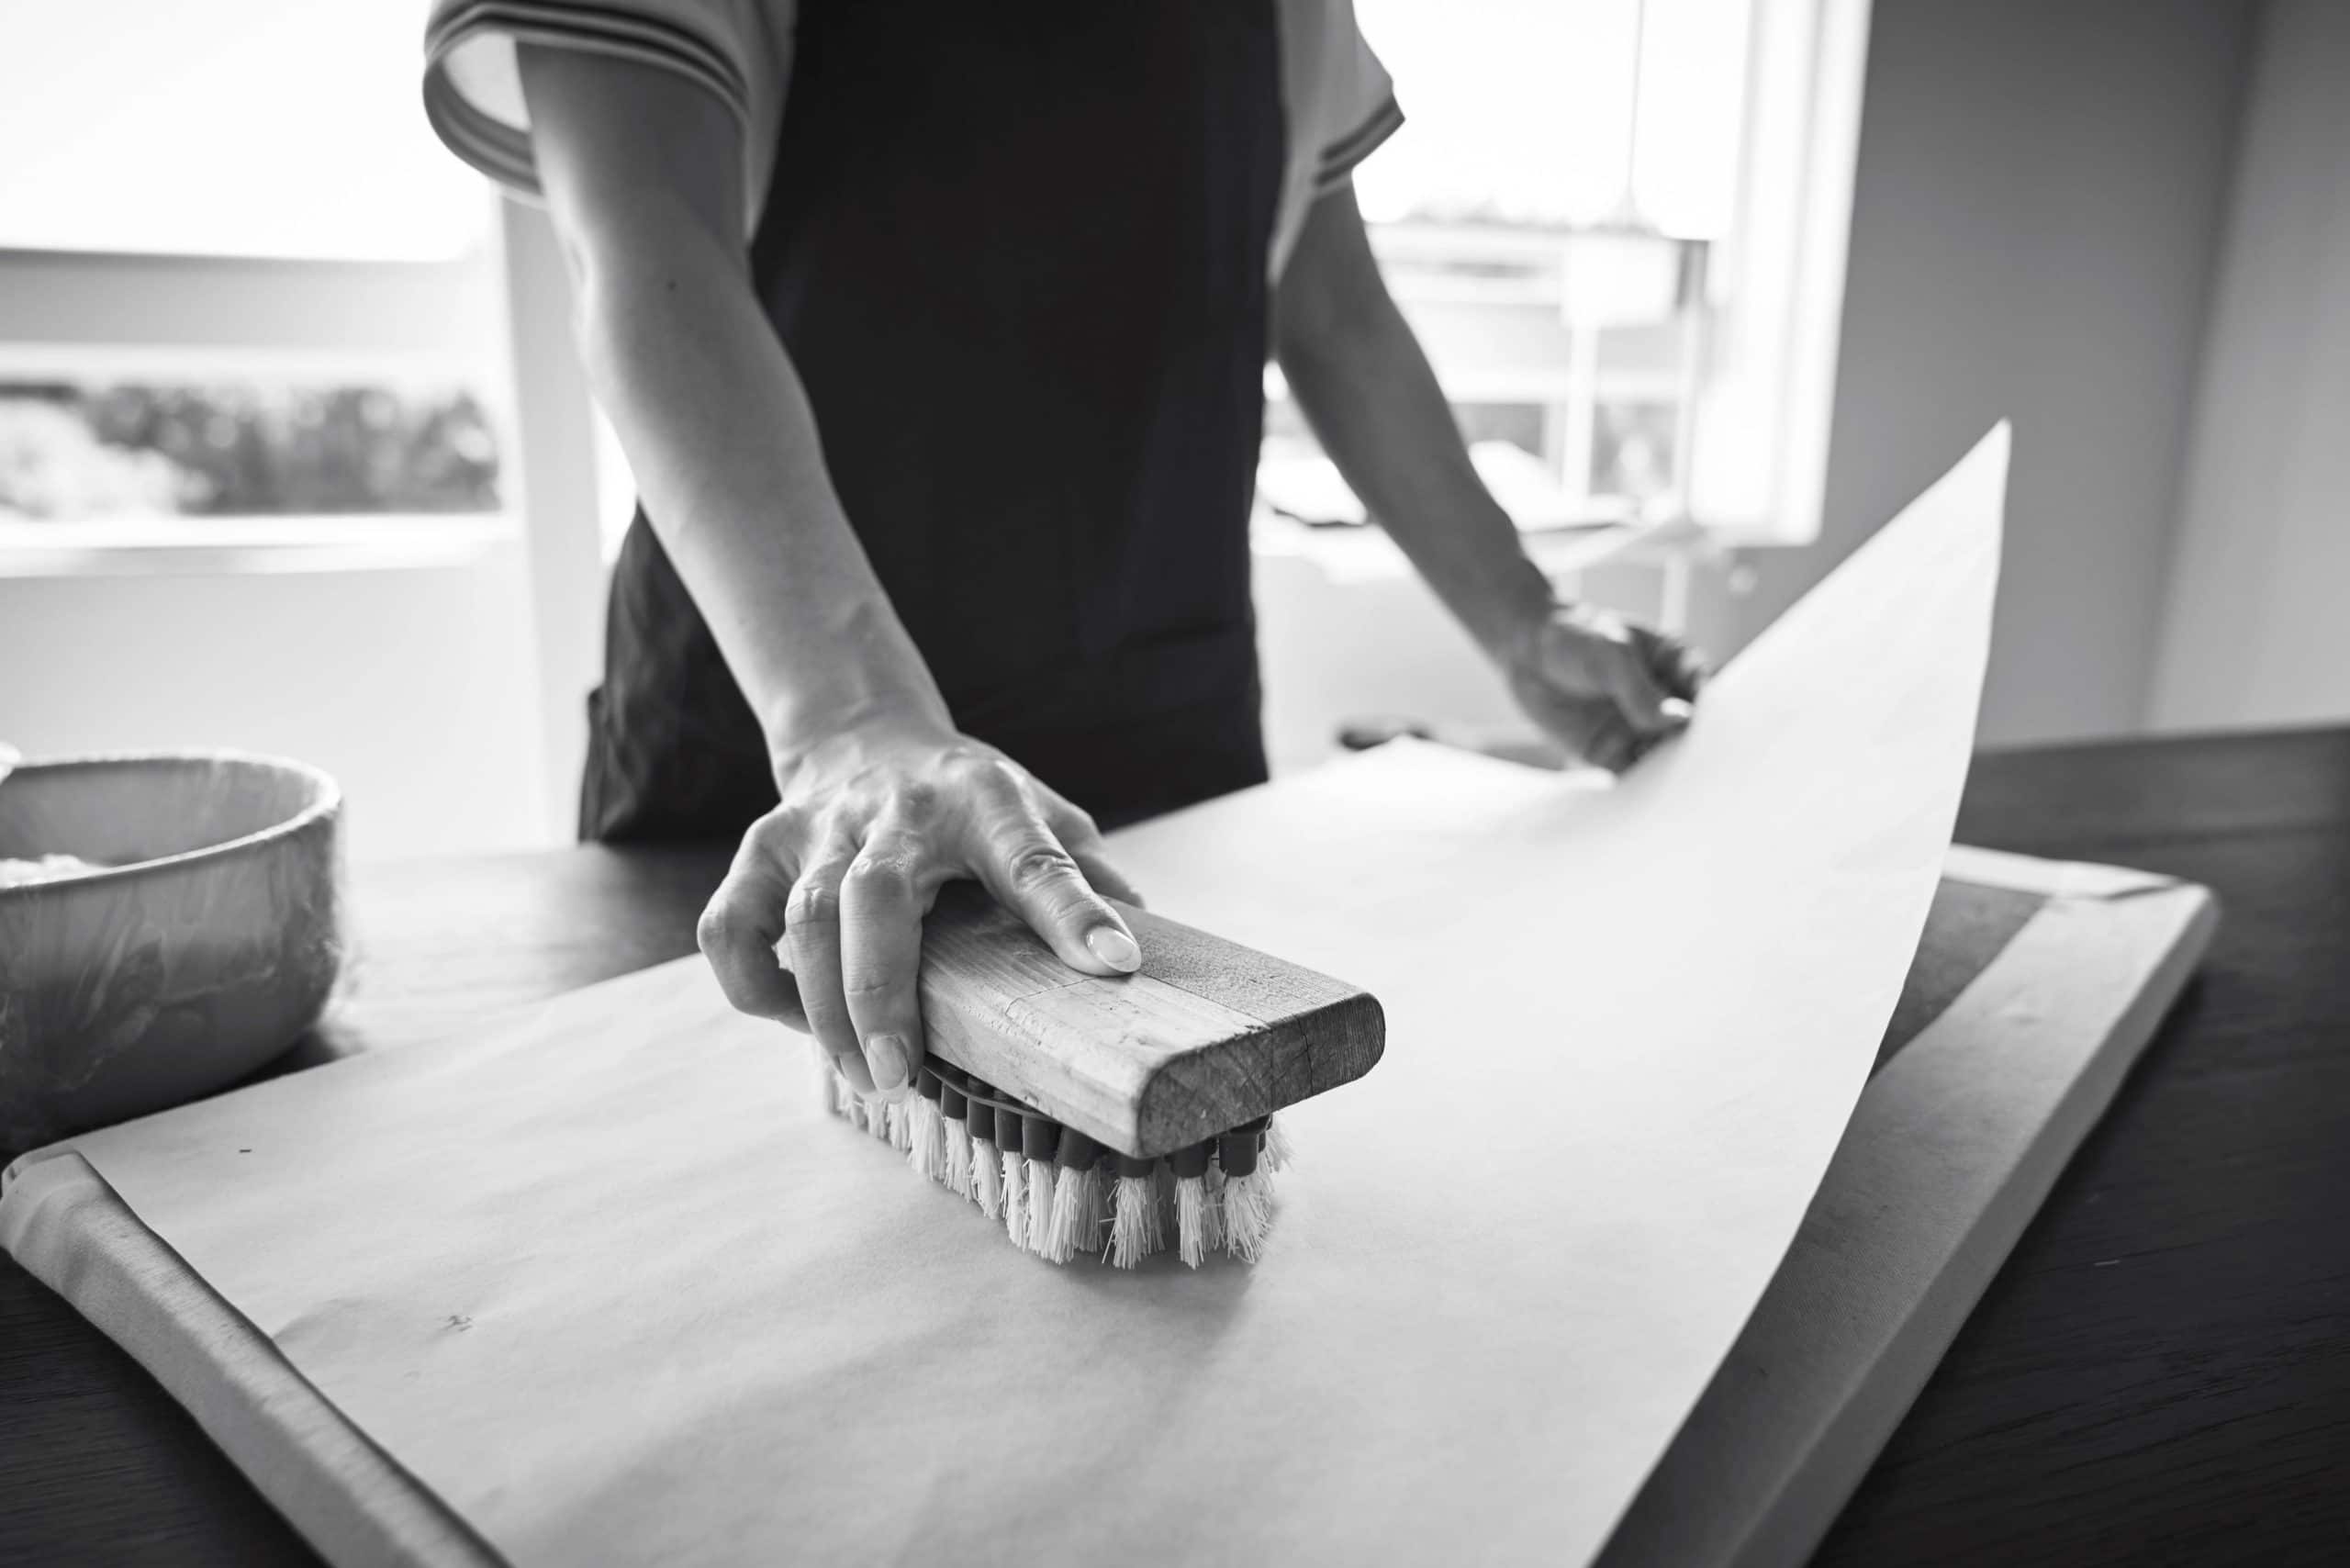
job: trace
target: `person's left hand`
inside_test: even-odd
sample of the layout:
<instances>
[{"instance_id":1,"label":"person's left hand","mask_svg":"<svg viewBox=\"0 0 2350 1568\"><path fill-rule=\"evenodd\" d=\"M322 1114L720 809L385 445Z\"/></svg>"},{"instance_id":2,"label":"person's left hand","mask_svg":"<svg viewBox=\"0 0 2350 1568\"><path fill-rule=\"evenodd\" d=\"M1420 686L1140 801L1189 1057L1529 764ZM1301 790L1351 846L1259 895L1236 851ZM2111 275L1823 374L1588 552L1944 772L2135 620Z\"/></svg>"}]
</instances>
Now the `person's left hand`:
<instances>
[{"instance_id":1,"label":"person's left hand","mask_svg":"<svg viewBox=\"0 0 2350 1568\"><path fill-rule=\"evenodd\" d=\"M1684 729L1707 671L1696 653L1673 637L1587 606L1557 607L1516 641L1503 661L1509 686L1517 702L1544 731L1565 746L1572 758L1621 774L1658 744Z\"/></svg>"}]
</instances>

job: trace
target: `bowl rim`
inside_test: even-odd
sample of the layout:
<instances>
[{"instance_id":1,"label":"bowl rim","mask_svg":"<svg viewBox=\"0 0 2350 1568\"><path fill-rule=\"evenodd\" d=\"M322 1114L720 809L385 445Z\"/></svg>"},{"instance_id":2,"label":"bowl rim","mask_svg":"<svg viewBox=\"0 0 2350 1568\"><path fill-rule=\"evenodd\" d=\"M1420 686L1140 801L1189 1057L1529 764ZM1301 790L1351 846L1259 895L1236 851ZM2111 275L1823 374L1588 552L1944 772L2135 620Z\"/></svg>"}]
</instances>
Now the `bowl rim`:
<instances>
[{"instance_id":1,"label":"bowl rim","mask_svg":"<svg viewBox=\"0 0 2350 1568\"><path fill-rule=\"evenodd\" d=\"M101 868L57 879L0 888L0 904L19 897L55 896L64 890L118 880L128 881L147 874L226 857L262 843L290 836L319 820L337 815L342 804L342 791L332 775L311 764L285 756L230 748L193 748L159 751L118 751L23 760L11 768L8 777L45 771L159 763L248 764L299 775L313 786L313 798L301 810L283 821L234 838L162 857Z\"/></svg>"}]
</instances>

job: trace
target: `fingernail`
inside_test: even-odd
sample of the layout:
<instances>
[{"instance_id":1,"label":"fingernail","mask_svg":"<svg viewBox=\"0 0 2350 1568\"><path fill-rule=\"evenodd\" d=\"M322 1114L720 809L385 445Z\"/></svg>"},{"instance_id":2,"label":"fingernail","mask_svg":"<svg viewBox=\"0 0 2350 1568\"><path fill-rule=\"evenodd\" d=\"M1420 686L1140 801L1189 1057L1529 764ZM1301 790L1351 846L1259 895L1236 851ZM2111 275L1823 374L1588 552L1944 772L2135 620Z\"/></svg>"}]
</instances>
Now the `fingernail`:
<instances>
[{"instance_id":1,"label":"fingernail","mask_svg":"<svg viewBox=\"0 0 2350 1568\"><path fill-rule=\"evenodd\" d=\"M1085 939L1087 946L1100 961L1116 970L1131 973L1139 968L1140 957L1138 946L1132 938L1114 927L1104 925L1096 927L1088 933Z\"/></svg>"},{"instance_id":2,"label":"fingernail","mask_svg":"<svg viewBox=\"0 0 2350 1568\"><path fill-rule=\"evenodd\" d=\"M877 1089L886 1093L903 1089L911 1078L911 1063L905 1042L899 1036L883 1034L868 1037L865 1043L865 1054Z\"/></svg>"}]
</instances>

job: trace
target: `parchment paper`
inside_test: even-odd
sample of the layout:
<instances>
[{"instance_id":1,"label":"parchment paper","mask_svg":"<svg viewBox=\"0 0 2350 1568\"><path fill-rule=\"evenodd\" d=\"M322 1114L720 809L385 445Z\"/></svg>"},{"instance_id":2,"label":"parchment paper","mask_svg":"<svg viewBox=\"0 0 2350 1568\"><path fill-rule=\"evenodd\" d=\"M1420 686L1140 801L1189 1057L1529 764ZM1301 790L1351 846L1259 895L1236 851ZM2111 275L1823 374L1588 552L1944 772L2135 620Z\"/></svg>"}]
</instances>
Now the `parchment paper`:
<instances>
[{"instance_id":1,"label":"parchment paper","mask_svg":"<svg viewBox=\"0 0 2350 1568\"><path fill-rule=\"evenodd\" d=\"M516 1562L1585 1561L1597 1548L1735 1338L1793 1234L1862 1085L1922 923L1957 804L1987 641L2007 445L2004 427L1717 679L1690 734L1612 789L1404 743L1122 834L1116 851L1158 909L1371 987L1389 1009L1389 1054L1371 1078L1291 1114L1299 1150L1270 1255L1256 1267L1053 1268L1015 1251L968 1204L910 1175L889 1149L820 1115L798 1038L729 1014L697 960L576 992L499 1036L360 1058L75 1141L127 1203L363 1430Z\"/></svg>"}]
</instances>

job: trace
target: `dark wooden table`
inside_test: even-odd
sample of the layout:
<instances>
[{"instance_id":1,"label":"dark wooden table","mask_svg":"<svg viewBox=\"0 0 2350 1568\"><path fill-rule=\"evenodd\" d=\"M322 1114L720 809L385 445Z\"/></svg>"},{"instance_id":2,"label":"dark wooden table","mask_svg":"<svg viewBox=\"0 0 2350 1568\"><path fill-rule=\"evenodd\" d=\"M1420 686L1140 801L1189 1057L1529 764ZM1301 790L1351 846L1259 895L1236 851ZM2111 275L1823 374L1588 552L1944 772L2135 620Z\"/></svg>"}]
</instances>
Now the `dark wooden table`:
<instances>
[{"instance_id":1,"label":"dark wooden table","mask_svg":"<svg viewBox=\"0 0 2350 1568\"><path fill-rule=\"evenodd\" d=\"M2046 749L1978 758L1959 825L1964 842L2053 857L2108 860L2191 878L2218 890L2225 918L2209 963L2000 1274L1820 1552L1828 1563L2037 1563L2350 1561L2350 730ZM312 1554L140 1369L9 1260L0 1257L0 1563L310 1563ZM428 1037L512 1004L688 953L699 905L722 868L722 853L575 851L384 867L359 875L353 904L362 953L341 1023L302 1048L303 1059Z\"/></svg>"}]
</instances>

